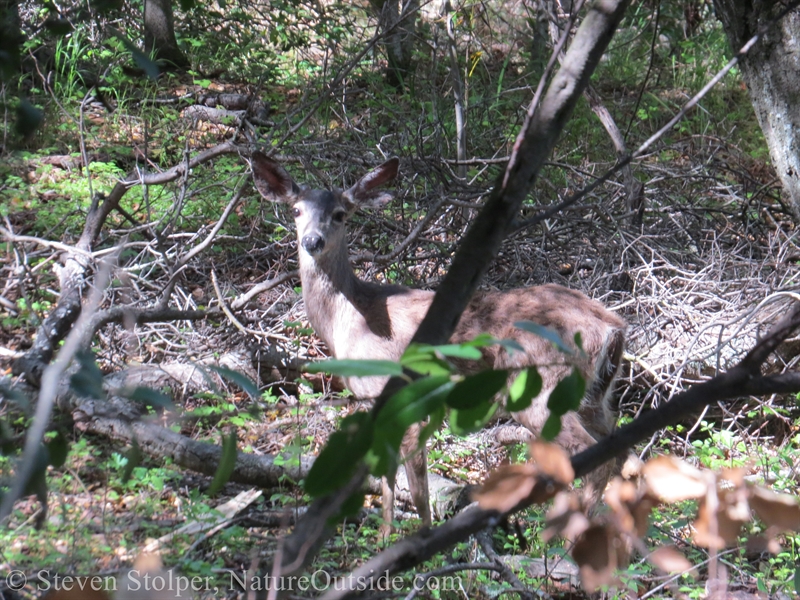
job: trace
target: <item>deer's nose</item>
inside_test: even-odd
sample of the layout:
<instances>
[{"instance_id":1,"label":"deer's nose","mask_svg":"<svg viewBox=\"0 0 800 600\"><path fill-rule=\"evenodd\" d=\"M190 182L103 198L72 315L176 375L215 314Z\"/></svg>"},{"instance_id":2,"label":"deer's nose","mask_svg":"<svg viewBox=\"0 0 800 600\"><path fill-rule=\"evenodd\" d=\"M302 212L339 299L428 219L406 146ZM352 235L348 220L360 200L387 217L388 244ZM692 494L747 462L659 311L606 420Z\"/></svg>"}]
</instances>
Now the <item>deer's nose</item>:
<instances>
[{"instance_id":1,"label":"deer's nose","mask_svg":"<svg viewBox=\"0 0 800 600\"><path fill-rule=\"evenodd\" d=\"M310 234L302 237L302 245L306 252L312 255L320 253L323 249L325 245L325 240L321 235L315 234Z\"/></svg>"}]
</instances>

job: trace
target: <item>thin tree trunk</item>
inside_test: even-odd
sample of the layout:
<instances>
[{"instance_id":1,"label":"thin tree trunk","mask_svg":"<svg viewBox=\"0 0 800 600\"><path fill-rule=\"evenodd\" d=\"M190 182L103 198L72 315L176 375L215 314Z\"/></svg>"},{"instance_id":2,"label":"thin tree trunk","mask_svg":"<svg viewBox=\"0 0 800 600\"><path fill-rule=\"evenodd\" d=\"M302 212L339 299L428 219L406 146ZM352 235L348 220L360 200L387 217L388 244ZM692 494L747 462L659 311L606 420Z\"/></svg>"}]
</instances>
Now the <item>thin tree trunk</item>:
<instances>
[{"instance_id":1,"label":"thin tree trunk","mask_svg":"<svg viewBox=\"0 0 800 600\"><path fill-rule=\"evenodd\" d=\"M18 0L0 0L0 80L12 79L15 71L20 67L20 49L25 37L21 34L21 21L19 11Z\"/></svg>"},{"instance_id":2,"label":"thin tree trunk","mask_svg":"<svg viewBox=\"0 0 800 600\"><path fill-rule=\"evenodd\" d=\"M413 55L419 0L370 0L370 4L378 17L378 30L385 34L383 45L387 54L388 68L386 74L387 82L400 91L406 88L414 66Z\"/></svg>"},{"instance_id":3,"label":"thin tree trunk","mask_svg":"<svg viewBox=\"0 0 800 600\"><path fill-rule=\"evenodd\" d=\"M800 115L800 16L796 9L784 17L779 24L769 29L758 43L745 55L740 63L742 76L746 85L759 123L768 145L772 162L781 181L792 213L796 223L800 222ZM751 2L747 0L713 0L717 16L722 23L733 51L738 52L745 42L757 32L759 26L769 20L781 5L768 2Z\"/></svg>"},{"instance_id":4,"label":"thin tree trunk","mask_svg":"<svg viewBox=\"0 0 800 600\"><path fill-rule=\"evenodd\" d=\"M144 48L146 53L154 55L155 59L171 64L180 69L188 68L191 64L179 48L175 35L173 14L170 0L145 0L144 9Z\"/></svg>"}]
</instances>

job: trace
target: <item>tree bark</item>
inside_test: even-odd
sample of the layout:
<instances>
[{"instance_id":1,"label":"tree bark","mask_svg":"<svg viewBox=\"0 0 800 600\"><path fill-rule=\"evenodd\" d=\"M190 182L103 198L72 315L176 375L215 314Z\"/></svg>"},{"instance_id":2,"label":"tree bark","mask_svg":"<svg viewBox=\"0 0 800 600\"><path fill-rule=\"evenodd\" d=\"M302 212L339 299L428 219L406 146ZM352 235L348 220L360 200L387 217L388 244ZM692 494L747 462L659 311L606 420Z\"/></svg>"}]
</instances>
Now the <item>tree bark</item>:
<instances>
[{"instance_id":1,"label":"tree bark","mask_svg":"<svg viewBox=\"0 0 800 600\"><path fill-rule=\"evenodd\" d=\"M18 0L0 0L0 80L11 80L15 71L20 67L20 49L24 40L21 30L21 23Z\"/></svg>"},{"instance_id":2,"label":"tree bark","mask_svg":"<svg viewBox=\"0 0 800 600\"><path fill-rule=\"evenodd\" d=\"M742 76L747 87L757 118L766 140L774 167L782 183L795 222L800 223L800 154L797 150L800 146L800 68L800 14L795 10L786 15L778 24L770 28L740 62ZM757 33L759 27L770 20L781 5L768 1L762 2L747 0L714 0L715 11L723 26L733 51L737 53L747 40Z\"/></svg>"},{"instance_id":3,"label":"tree bark","mask_svg":"<svg viewBox=\"0 0 800 600\"><path fill-rule=\"evenodd\" d=\"M174 31L174 19L170 0L145 0L144 9L144 48L146 53L152 53L155 59L171 64L180 69L188 68L191 64L179 48Z\"/></svg>"},{"instance_id":4,"label":"tree bark","mask_svg":"<svg viewBox=\"0 0 800 600\"><path fill-rule=\"evenodd\" d=\"M400 91L404 90L407 84L409 76L413 73L413 58L414 40L416 36L416 23L419 6L419 0L370 0L370 4L378 17L378 30L384 34L383 45L387 54L388 68L386 74L387 82Z\"/></svg>"}]
</instances>

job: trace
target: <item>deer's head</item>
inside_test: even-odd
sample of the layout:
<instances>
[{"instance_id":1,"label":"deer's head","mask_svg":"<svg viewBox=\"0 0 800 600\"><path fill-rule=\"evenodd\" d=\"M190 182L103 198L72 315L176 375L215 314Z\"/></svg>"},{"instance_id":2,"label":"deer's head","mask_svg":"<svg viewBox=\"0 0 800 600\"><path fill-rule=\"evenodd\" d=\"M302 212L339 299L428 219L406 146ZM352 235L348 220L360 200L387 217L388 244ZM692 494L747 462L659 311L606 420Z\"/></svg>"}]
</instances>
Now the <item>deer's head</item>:
<instances>
[{"instance_id":1,"label":"deer's head","mask_svg":"<svg viewBox=\"0 0 800 600\"><path fill-rule=\"evenodd\" d=\"M252 165L256 187L263 197L269 201L290 204L296 225L300 250L316 260L330 250L346 246L346 221L357 209L363 207L381 207L391 200L392 194L375 189L397 177L399 162L397 158L391 159L369 172L347 190L320 190L298 185L280 164L259 151L252 155Z\"/></svg>"}]
</instances>

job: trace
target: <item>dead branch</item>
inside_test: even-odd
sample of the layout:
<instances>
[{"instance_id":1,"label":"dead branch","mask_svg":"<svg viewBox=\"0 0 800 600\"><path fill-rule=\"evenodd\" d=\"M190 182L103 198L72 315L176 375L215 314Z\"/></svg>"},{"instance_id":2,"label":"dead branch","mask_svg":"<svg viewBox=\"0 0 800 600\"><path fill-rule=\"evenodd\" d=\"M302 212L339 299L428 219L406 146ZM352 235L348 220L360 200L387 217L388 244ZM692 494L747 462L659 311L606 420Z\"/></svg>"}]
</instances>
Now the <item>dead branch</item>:
<instances>
[{"instance_id":1,"label":"dead branch","mask_svg":"<svg viewBox=\"0 0 800 600\"><path fill-rule=\"evenodd\" d=\"M116 397L105 400L82 398L69 394L62 397L59 402L62 406L66 403L72 406L72 413L77 428L82 431L94 433L124 444L136 442L143 454L158 460L169 459L179 466L209 476L214 476L222 454L220 446L190 439L159 424L133 417L141 411L129 401ZM239 452L230 481L265 488L279 487L287 475L296 482L304 477L311 465L311 460L301 456L299 464L291 457L276 465L276 456L248 454Z\"/></svg>"},{"instance_id":2,"label":"dead branch","mask_svg":"<svg viewBox=\"0 0 800 600\"><path fill-rule=\"evenodd\" d=\"M38 384L45 368L52 358L59 343L68 334L81 312L82 291L85 287L93 263L91 256L94 244L109 214L116 208L127 191L138 184L149 185L163 184L175 180L190 169L221 155L237 152L238 146L226 143L200 153L193 158L163 173L141 176L132 173L124 180L117 183L107 197L95 196L89 209L83 231L73 250L66 250L63 267L58 270L60 294L57 304L38 329L34 343L24 356L15 361L12 372L17 375L24 375L32 384Z\"/></svg>"},{"instance_id":3,"label":"dead branch","mask_svg":"<svg viewBox=\"0 0 800 600\"><path fill-rule=\"evenodd\" d=\"M100 329L110 323L123 323L127 326L131 326L146 323L172 321L194 321L219 316L220 312L216 309L204 310L183 310L166 307L142 308L131 306L117 306L95 313L90 319L84 339L84 345L88 345L92 337Z\"/></svg>"}]
</instances>

